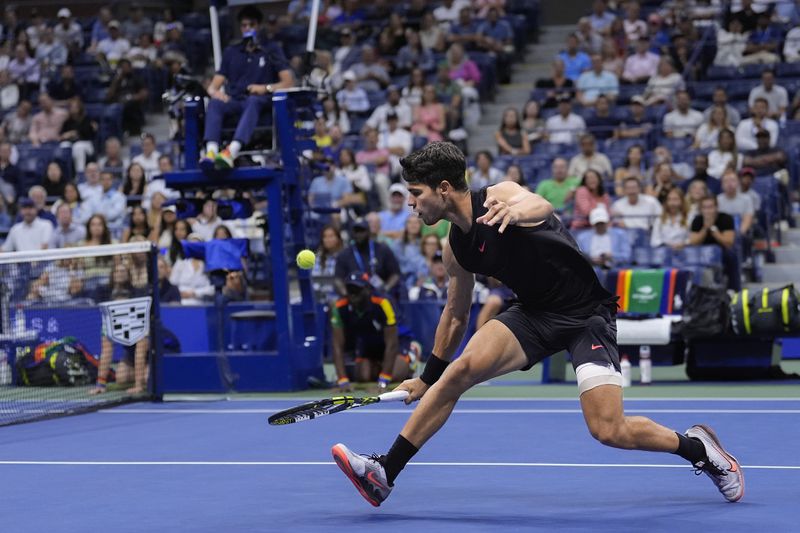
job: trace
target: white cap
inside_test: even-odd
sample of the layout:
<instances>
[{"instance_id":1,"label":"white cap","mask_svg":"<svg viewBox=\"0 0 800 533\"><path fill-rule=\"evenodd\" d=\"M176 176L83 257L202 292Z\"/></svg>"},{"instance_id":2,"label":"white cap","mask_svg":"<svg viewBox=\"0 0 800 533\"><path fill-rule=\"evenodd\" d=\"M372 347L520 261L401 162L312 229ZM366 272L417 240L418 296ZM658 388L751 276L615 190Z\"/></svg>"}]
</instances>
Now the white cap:
<instances>
[{"instance_id":1,"label":"white cap","mask_svg":"<svg viewBox=\"0 0 800 533\"><path fill-rule=\"evenodd\" d=\"M65 7L58 10L57 14L57 18L71 18L71 11L67 8Z\"/></svg>"},{"instance_id":2,"label":"white cap","mask_svg":"<svg viewBox=\"0 0 800 533\"><path fill-rule=\"evenodd\" d=\"M357 77L355 73L351 70L346 70L343 75L343 79L346 81L356 81Z\"/></svg>"},{"instance_id":3,"label":"white cap","mask_svg":"<svg viewBox=\"0 0 800 533\"><path fill-rule=\"evenodd\" d=\"M601 206L598 206L591 211L589 217L589 221L592 226L598 223L609 223L610 219L609 215L605 207Z\"/></svg>"},{"instance_id":4,"label":"white cap","mask_svg":"<svg viewBox=\"0 0 800 533\"><path fill-rule=\"evenodd\" d=\"M389 191L390 195L396 193L403 195L405 198L408 194L408 191L406 187L400 183L394 183L389 187Z\"/></svg>"}]
</instances>

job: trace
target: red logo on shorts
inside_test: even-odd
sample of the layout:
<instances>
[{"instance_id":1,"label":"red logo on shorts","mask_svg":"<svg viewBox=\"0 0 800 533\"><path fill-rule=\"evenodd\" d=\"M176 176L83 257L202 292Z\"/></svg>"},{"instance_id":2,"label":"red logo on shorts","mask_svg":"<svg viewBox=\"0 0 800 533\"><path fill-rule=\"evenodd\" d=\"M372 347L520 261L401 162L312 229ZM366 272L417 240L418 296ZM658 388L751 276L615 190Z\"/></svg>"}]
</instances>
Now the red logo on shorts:
<instances>
[{"instance_id":1,"label":"red logo on shorts","mask_svg":"<svg viewBox=\"0 0 800 533\"><path fill-rule=\"evenodd\" d=\"M591 350L595 350L599 349L604 347L602 345L598 345L592 344L591 346Z\"/></svg>"},{"instance_id":2,"label":"red logo on shorts","mask_svg":"<svg viewBox=\"0 0 800 533\"><path fill-rule=\"evenodd\" d=\"M484 251L486 242L484 241L479 248L479 252L483 253Z\"/></svg>"}]
</instances>

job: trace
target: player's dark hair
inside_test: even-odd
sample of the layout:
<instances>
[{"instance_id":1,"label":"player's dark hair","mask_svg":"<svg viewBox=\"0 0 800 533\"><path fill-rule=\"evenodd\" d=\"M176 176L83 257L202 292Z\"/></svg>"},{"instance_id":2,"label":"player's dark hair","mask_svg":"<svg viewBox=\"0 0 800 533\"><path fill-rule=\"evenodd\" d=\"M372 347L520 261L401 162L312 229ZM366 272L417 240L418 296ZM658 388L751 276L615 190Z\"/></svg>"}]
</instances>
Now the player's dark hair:
<instances>
[{"instance_id":1,"label":"player's dark hair","mask_svg":"<svg viewBox=\"0 0 800 533\"><path fill-rule=\"evenodd\" d=\"M410 183L422 183L436 189L441 182L446 181L452 185L455 190L466 191L468 187L465 176L466 168L466 162L465 157L461 150L452 143L444 141L431 143L401 159L400 163L403 169L403 178Z\"/></svg>"},{"instance_id":2,"label":"player's dark hair","mask_svg":"<svg viewBox=\"0 0 800 533\"><path fill-rule=\"evenodd\" d=\"M257 24L261 24L263 20L263 16L260 10L252 5L248 5L241 9L238 14L237 19L240 22L245 19L254 20Z\"/></svg>"}]
</instances>

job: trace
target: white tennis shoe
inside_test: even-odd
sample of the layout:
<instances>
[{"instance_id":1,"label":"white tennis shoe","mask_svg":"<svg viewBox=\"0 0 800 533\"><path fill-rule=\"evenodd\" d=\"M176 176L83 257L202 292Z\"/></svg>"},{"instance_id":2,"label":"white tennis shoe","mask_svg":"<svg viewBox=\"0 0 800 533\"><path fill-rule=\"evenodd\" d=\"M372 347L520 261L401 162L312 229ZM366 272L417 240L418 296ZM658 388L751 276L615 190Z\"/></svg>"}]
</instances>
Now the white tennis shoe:
<instances>
[{"instance_id":1,"label":"white tennis shoe","mask_svg":"<svg viewBox=\"0 0 800 533\"><path fill-rule=\"evenodd\" d=\"M705 425L694 425L685 432L686 437L699 439L704 445L706 452L706 460L694 463L695 471L698 475L703 472L712 480L725 498L730 502L737 502L744 496L744 478L742 469L735 457L726 452L713 430Z\"/></svg>"},{"instance_id":2,"label":"white tennis shoe","mask_svg":"<svg viewBox=\"0 0 800 533\"><path fill-rule=\"evenodd\" d=\"M369 456L357 454L348 449L345 445L340 443L332 446L332 454L336 463L355 486L363 497L372 505L377 507L388 497L392 490L387 478L384 468L380 461L380 457L376 455Z\"/></svg>"}]
</instances>

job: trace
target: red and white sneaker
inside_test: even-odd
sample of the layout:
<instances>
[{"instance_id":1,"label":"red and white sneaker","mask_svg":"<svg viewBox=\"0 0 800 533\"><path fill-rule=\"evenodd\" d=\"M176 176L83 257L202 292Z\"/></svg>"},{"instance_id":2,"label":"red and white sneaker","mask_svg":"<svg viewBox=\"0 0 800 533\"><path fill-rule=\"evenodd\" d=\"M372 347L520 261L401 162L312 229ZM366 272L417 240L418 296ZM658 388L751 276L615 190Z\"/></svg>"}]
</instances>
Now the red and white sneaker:
<instances>
[{"instance_id":1,"label":"red and white sneaker","mask_svg":"<svg viewBox=\"0 0 800 533\"><path fill-rule=\"evenodd\" d=\"M744 496L744 478L742 469L735 457L725 451L713 430L705 425L695 425L686 431L685 435L690 438L696 438L702 442L706 451L706 460L694 464L696 474L704 473L712 480L725 498L730 502L737 502Z\"/></svg>"},{"instance_id":2,"label":"red and white sneaker","mask_svg":"<svg viewBox=\"0 0 800 533\"><path fill-rule=\"evenodd\" d=\"M380 461L380 456L375 455L369 456L356 454L340 443L332 446L332 454L336 463L355 486L363 497L372 505L377 507L388 497L392 490L392 486L388 483L384 468Z\"/></svg>"}]
</instances>

